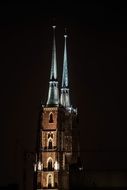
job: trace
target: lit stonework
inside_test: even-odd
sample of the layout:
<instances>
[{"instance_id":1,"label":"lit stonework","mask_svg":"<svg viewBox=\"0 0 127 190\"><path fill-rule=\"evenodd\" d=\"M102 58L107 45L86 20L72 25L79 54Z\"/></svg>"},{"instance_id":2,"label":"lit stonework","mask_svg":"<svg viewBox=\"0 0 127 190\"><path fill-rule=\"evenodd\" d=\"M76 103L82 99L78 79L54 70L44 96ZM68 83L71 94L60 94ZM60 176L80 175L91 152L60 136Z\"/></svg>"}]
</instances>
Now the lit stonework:
<instances>
[{"instance_id":1,"label":"lit stonework","mask_svg":"<svg viewBox=\"0 0 127 190\"><path fill-rule=\"evenodd\" d=\"M35 189L52 189L65 190L69 190L69 169L70 165L77 162L78 153L78 146L75 134L75 128L77 120L77 111L70 106L70 101L68 83L67 61L66 38L67 37L65 34L64 58L63 69L62 83L60 101L59 100L59 94L57 76L56 52L55 39L55 32L54 32L53 47L51 70L50 77L48 97L47 104L42 107L41 114L38 137L37 158L36 163L34 167L36 181L36 185ZM52 28L55 31L55 27Z\"/></svg>"}]
</instances>

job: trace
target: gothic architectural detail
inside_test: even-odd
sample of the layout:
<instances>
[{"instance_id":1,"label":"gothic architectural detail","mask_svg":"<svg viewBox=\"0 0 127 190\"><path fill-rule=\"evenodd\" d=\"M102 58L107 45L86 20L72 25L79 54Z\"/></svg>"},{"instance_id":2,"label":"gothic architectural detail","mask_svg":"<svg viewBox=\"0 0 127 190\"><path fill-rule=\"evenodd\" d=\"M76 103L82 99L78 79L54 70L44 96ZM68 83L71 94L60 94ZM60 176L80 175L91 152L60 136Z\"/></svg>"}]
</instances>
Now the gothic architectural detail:
<instances>
[{"instance_id":1,"label":"gothic architectural detail","mask_svg":"<svg viewBox=\"0 0 127 190\"><path fill-rule=\"evenodd\" d=\"M52 60L51 65L51 71L50 76L48 96L46 104L42 106L38 137L39 141L37 149L37 157L36 162L34 168L35 171L36 185L35 189L38 190L46 189L69 190L69 185L70 165L76 163L78 159L78 145L76 135L77 137L77 110L72 107L70 102L68 79L67 53L66 41L67 39L67 35L64 35L64 50L63 67L62 84L60 94L60 100L59 95L57 75L56 49L55 40L55 26L53 26L54 35L53 40Z\"/></svg>"}]
</instances>

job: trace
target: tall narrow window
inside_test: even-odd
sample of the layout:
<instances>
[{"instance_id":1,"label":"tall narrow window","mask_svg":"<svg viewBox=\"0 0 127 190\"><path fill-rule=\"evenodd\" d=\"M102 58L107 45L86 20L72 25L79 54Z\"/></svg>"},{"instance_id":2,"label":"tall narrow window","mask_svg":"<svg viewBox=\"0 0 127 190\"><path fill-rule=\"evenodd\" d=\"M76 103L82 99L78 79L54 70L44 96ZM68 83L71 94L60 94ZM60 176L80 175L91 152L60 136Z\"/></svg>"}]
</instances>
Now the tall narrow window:
<instances>
[{"instance_id":1,"label":"tall narrow window","mask_svg":"<svg viewBox=\"0 0 127 190\"><path fill-rule=\"evenodd\" d=\"M51 171L53 167L52 160L53 159L49 159L48 164L48 170Z\"/></svg>"},{"instance_id":2,"label":"tall narrow window","mask_svg":"<svg viewBox=\"0 0 127 190\"><path fill-rule=\"evenodd\" d=\"M51 139L49 140L48 149L52 149L52 140Z\"/></svg>"},{"instance_id":3,"label":"tall narrow window","mask_svg":"<svg viewBox=\"0 0 127 190\"><path fill-rule=\"evenodd\" d=\"M53 113L50 113L49 116L49 123L53 123Z\"/></svg>"},{"instance_id":4,"label":"tall narrow window","mask_svg":"<svg viewBox=\"0 0 127 190\"><path fill-rule=\"evenodd\" d=\"M52 175L49 175L48 178L48 188L51 188L52 186Z\"/></svg>"},{"instance_id":5,"label":"tall narrow window","mask_svg":"<svg viewBox=\"0 0 127 190\"><path fill-rule=\"evenodd\" d=\"M51 133L51 138L53 138L53 133Z\"/></svg>"},{"instance_id":6,"label":"tall narrow window","mask_svg":"<svg viewBox=\"0 0 127 190\"><path fill-rule=\"evenodd\" d=\"M48 138L50 138L50 133L48 133Z\"/></svg>"}]
</instances>

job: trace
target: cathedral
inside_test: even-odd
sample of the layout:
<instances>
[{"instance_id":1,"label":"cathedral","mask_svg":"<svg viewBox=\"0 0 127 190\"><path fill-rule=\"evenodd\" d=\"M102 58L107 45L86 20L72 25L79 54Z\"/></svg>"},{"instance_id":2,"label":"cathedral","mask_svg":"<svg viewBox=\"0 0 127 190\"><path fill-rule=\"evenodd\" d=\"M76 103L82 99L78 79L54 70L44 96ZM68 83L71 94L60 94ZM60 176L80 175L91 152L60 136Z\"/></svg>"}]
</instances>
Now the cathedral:
<instances>
[{"instance_id":1,"label":"cathedral","mask_svg":"<svg viewBox=\"0 0 127 190\"><path fill-rule=\"evenodd\" d=\"M70 190L71 178L71 166L77 164L79 159L79 143L78 139L77 118L77 109L74 109L70 102L69 88L68 71L67 46L67 34L64 34L64 43L63 62L62 81L60 86L57 77L57 60L55 34L56 27L53 25L53 42L51 62L51 67L48 93L47 97L47 101L41 108L39 126L37 137L37 143L36 162L34 165L34 189L38 190L47 189L66 190Z\"/></svg>"}]
</instances>

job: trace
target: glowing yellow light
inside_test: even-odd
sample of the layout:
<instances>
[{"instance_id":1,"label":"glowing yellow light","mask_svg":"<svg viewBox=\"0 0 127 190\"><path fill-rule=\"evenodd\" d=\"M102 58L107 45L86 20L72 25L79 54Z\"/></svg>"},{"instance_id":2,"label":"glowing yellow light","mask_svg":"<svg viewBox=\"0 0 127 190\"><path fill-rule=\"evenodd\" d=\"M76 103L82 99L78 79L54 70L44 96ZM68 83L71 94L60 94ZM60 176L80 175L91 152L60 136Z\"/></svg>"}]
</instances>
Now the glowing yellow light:
<instances>
[{"instance_id":1,"label":"glowing yellow light","mask_svg":"<svg viewBox=\"0 0 127 190\"><path fill-rule=\"evenodd\" d=\"M54 169L57 170L59 170L59 165L58 161L55 161L54 165Z\"/></svg>"},{"instance_id":2,"label":"glowing yellow light","mask_svg":"<svg viewBox=\"0 0 127 190\"><path fill-rule=\"evenodd\" d=\"M38 170L41 171L42 167L40 160L38 163Z\"/></svg>"},{"instance_id":3,"label":"glowing yellow light","mask_svg":"<svg viewBox=\"0 0 127 190\"><path fill-rule=\"evenodd\" d=\"M34 164L34 172L36 172L37 168L37 164Z\"/></svg>"}]
</instances>

